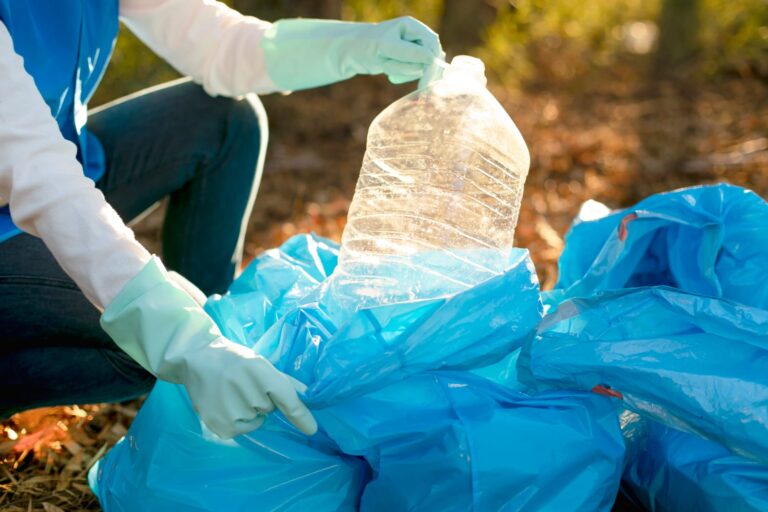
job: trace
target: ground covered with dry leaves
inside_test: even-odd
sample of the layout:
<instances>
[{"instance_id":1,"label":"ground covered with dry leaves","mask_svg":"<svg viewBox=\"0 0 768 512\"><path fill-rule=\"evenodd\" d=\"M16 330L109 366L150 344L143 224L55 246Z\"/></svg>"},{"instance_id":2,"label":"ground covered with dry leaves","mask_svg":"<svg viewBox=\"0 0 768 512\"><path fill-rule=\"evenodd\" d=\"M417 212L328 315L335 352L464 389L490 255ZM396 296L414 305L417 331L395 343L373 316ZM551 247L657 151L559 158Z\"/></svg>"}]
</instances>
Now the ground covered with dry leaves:
<instances>
[{"instance_id":1,"label":"ground covered with dry leaves","mask_svg":"<svg viewBox=\"0 0 768 512\"><path fill-rule=\"evenodd\" d=\"M543 85L492 89L518 124L531 149L532 161L515 243L530 250L544 288L551 288L557 279L557 261L568 226L584 200L596 199L613 208L625 207L653 193L686 186L724 181L748 187L768 199L768 83L734 78L679 84L642 82L629 70L615 69L584 81L555 88ZM266 169L249 231L245 255L248 259L298 233L311 231L339 240L364 150L366 130L373 117L387 104L409 90L405 87L394 87L377 78L362 78L325 89L265 98L272 133ZM0 510L17 511L98 510L98 504L86 485L88 467L126 432L141 402L124 404L59 407L26 412L0 424ZM147 244L154 247L159 217L158 213L137 227Z\"/></svg>"}]
</instances>

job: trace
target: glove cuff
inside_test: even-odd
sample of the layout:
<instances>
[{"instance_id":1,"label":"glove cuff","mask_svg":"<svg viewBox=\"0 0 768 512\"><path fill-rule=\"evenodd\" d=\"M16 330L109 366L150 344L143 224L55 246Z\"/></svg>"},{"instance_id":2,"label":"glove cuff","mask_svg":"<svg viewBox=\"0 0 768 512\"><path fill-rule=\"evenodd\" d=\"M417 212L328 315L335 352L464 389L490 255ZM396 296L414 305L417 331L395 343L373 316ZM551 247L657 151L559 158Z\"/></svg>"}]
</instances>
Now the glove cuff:
<instances>
[{"instance_id":1,"label":"glove cuff","mask_svg":"<svg viewBox=\"0 0 768 512\"><path fill-rule=\"evenodd\" d=\"M123 288L101 316L100 323L116 344L143 367L163 380L179 383L183 381L186 369L186 358L192 353L206 346L221 337L221 333L213 321L190 295L171 280L163 265L157 257L153 257L135 277Z\"/></svg>"},{"instance_id":2,"label":"glove cuff","mask_svg":"<svg viewBox=\"0 0 768 512\"><path fill-rule=\"evenodd\" d=\"M122 310L129 304L139 297L143 295L153 288L164 282L169 280L168 272L159 258L153 255L136 276L133 277L121 290L105 310L102 316L102 320L106 316L110 316L116 311Z\"/></svg>"},{"instance_id":3,"label":"glove cuff","mask_svg":"<svg viewBox=\"0 0 768 512\"><path fill-rule=\"evenodd\" d=\"M362 73L374 73L382 70L367 69L352 56L360 51L360 47L371 43L364 37L365 29L371 27L369 23L348 22L332 20L310 19L284 19L275 22L269 30L265 32L260 44L263 51L268 75L274 84L282 91L289 91L313 88L341 81ZM353 49L349 48L350 44L355 45Z\"/></svg>"}]
</instances>

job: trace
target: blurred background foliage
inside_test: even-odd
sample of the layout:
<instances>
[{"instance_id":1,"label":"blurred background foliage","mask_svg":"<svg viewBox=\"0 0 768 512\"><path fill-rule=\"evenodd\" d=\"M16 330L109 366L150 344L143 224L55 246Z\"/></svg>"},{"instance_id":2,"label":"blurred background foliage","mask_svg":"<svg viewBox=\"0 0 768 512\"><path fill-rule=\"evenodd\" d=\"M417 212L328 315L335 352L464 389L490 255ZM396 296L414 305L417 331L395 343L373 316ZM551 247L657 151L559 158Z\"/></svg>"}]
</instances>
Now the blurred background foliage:
<instances>
[{"instance_id":1,"label":"blurred background foliage","mask_svg":"<svg viewBox=\"0 0 768 512\"><path fill-rule=\"evenodd\" d=\"M285 17L323 17L375 21L408 14L422 20L439 32L449 56L459 53L475 54L485 60L492 78L502 83L525 85L556 84L577 85L595 69L606 69L627 59L642 68L650 78L710 78L727 75L768 79L768 0L609 0L586 2L566 0L420 0L228 0L228 4L245 13L269 20ZM175 71L149 51L124 27L114 52L111 66L94 100L95 105L177 76Z\"/></svg>"}]
</instances>

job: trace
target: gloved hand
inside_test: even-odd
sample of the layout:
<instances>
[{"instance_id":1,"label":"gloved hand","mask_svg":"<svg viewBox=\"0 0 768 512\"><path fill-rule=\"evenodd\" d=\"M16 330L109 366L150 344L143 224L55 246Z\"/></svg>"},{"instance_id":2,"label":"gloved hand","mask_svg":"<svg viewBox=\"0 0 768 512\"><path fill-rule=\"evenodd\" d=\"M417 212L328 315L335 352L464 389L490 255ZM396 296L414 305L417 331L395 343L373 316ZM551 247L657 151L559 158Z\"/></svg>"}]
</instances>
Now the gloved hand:
<instances>
[{"instance_id":1,"label":"gloved hand","mask_svg":"<svg viewBox=\"0 0 768 512\"><path fill-rule=\"evenodd\" d=\"M308 19L287 19L276 22L263 38L261 44L266 60L267 71L271 79L280 89L288 91L311 88L336 82L361 74L386 74L392 83L403 83L421 78L427 68L436 60L444 59L438 35L425 25L412 17L402 17L378 23L366 23Z\"/></svg>"},{"instance_id":2,"label":"gloved hand","mask_svg":"<svg viewBox=\"0 0 768 512\"><path fill-rule=\"evenodd\" d=\"M295 427L309 436L318 430L314 418L298 396L292 380L250 349L224 338L213 321L190 295L171 278L157 258L153 258L121 291L100 317L102 327L122 349L145 368L163 380L184 385L195 410L206 425L221 438L229 438L257 429L263 422L267 414L278 408Z\"/></svg>"}]
</instances>

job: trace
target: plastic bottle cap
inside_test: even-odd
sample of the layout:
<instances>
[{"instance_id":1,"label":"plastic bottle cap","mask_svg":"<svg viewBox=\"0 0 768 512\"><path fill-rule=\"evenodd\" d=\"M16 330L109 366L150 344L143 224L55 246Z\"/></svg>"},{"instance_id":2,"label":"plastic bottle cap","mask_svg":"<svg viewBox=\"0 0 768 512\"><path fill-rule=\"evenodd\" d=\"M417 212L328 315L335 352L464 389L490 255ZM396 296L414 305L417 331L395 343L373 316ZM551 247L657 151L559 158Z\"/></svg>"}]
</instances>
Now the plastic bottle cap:
<instances>
[{"instance_id":1,"label":"plastic bottle cap","mask_svg":"<svg viewBox=\"0 0 768 512\"><path fill-rule=\"evenodd\" d=\"M477 58L465 55L460 55L453 58L450 64L444 72L444 78L452 80L459 80L472 83L476 83L484 87L487 82L485 75L485 67L483 61Z\"/></svg>"}]
</instances>

